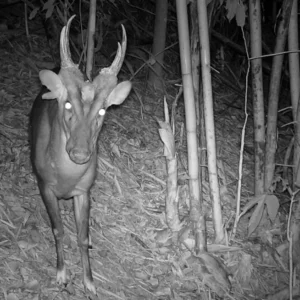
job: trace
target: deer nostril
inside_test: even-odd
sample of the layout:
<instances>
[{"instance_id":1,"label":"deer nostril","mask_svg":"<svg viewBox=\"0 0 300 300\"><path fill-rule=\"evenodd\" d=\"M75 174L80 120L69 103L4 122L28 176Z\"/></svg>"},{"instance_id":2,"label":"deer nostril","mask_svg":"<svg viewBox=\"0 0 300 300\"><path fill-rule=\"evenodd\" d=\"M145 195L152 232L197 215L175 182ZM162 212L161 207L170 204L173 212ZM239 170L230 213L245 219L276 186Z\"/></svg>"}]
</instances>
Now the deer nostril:
<instances>
[{"instance_id":1,"label":"deer nostril","mask_svg":"<svg viewBox=\"0 0 300 300\"><path fill-rule=\"evenodd\" d=\"M71 160L77 164L83 164L89 161L91 155L90 151L89 151L85 149L81 149L75 148L70 151L70 156Z\"/></svg>"}]
</instances>

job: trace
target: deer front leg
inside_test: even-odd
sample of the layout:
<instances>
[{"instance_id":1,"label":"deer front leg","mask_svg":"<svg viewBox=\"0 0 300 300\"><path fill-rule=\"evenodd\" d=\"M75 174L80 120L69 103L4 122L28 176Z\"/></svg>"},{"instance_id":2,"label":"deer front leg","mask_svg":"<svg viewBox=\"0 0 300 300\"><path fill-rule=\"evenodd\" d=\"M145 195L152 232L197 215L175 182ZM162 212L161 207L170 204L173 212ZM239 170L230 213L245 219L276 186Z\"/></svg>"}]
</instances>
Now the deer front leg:
<instances>
[{"instance_id":1,"label":"deer front leg","mask_svg":"<svg viewBox=\"0 0 300 300\"><path fill-rule=\"evenodd\" d=\"M39 187L42 198L50 219L53 233L55 239L57 258L57 284L67 284L67 280L68 280L67 276L66 267L64 262L63 245L63 240L64 234L63 225L58 204L58 199L48 185L40 184L39 183Z\"/></svg>"},{"instance_id":2,"label":"deer front leg","mask_svg":"<svg viewBox=\"0 0 300 300\"><path fill-rule=\"evenodd\" d=\"M87 193L82 193L84 194L78 196L74 196L74 207L77 229L78 245L80 249L83 271L83 281L85 288L96 295L96 289L93 282L92 272L91 272L89 256L88 252L89 234L89 223L90 203L89 198Z\"/></svg>"}]
</instances>

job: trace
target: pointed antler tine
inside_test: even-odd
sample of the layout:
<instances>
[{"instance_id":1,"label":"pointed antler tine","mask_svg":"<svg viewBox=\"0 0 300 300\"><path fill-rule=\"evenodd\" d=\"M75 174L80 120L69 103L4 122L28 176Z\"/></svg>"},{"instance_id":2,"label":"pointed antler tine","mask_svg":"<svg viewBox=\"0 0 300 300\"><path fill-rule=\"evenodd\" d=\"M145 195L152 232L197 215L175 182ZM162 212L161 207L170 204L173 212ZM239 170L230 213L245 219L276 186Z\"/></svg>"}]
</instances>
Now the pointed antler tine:
<instances>
[{"instance_id":1,"label":"pointed antler tine","mask_svg":"<svg viewBox=\"0 0 300 300\"><path fill-rule=\"evenodd\" d=\"M119 72L123 63L126 51L127 45L127 39L125 27L121 24L122 30L122 44L118 43L118 49L115 58L110 67L102 69L100 72L100 74L111 74L117 76L117 75Z\"/></svg>"},{"instance_id":2,"label":"pointed antler tine","mask_svg":"<svg viewBox=\"0 0 300 300\"><path fill-rule=\"evenodd\" d=\"M73 15L68 21L66 26L64 26L61 32L60 41L60 48L61 64L61 68L65 69L66 68L78 68L78 65L74 64L71 57L69 43L69 36L70 26L72 21L75 17L77 15Z\"/></svg>"}]
</instances>

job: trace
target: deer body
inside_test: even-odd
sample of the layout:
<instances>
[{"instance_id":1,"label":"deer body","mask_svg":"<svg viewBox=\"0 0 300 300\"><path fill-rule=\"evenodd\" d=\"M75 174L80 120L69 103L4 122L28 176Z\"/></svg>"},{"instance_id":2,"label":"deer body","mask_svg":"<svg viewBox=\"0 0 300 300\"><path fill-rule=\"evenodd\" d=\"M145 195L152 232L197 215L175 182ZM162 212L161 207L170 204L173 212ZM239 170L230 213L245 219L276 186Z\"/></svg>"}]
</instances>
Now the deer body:
<instances>
[{"instance_id":1,"label":"deer body","mask_svg":"<svg viewBox=\"0 0 300 300\"><path fill-rule=\"evenodd\" d=\"M41 195L49 215L56 245L57 259L57 283L66 284L68 279L63 254L63 241L64 231L57 200L73 198L77 231L83 269L83 282L87 290L96 294L96 289L94 285L88 252L89 213L90 209L89 191L94 181L96 172L97 149L96 144L104 119L106 109L111 105L119 105L124 101L131 89L131 83L127 81L117 84L117 76L124 59L126 48L126 33L123 26L123 36L122 47L119 43L117 55L111 66L102 70L92 82L84 81L84 77L78 68L72 61L70 54L68 37L70 24L73 18L72 16L62 31L60 44L61 60L61 68L58 74L48 70L40 71L40 78L44 87L36 99L32 108L30 121L31 133L31 159Z\"/></svg>"}]
</instances>

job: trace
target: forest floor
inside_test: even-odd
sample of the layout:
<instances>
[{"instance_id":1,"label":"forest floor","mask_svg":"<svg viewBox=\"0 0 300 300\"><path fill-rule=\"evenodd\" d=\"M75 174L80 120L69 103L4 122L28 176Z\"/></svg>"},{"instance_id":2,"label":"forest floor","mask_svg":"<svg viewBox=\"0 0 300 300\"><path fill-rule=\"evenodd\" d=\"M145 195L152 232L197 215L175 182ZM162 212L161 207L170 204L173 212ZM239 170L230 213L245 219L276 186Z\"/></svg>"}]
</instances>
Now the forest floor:
<instances>
[{"instance_id":1,"label":"forest floor","mask_svg":"<svg viewBox=\"0 0 300 300\"><path fill-rule=\"evenodd\" d=\"M197 274L185 264L185 259L192 254L184 245L172 245L165 219L166 177L166 163L158 131L159 127L155 117L164 121L163 106L163 96L146 86L146 76L140 74L141 78L133 78L133 90L123 105L109 110L98 144L97 178L91 192L91 206L90 231L92 246L90 253L93 274L99 299L207 299L210 292L212 299L220 299L213 291L209 291ZM56 255L54 241L47 213L41 199L30 161L30 150L28 138L28 117L34 100L41 86L38 76L38 70L51 67L51 58L45 37L41 33L31 35L32 52L29 48L24 30L18 36L3 38L0 53L1 72L0 77L0 256L0 299L58 299L85 299L82 281L82 270L73 213L72 201L60 201L65 233L65 258L71 278L70 284L65 288L59 287L55 281ZM266 242L270 231L282 226L286 221L284 217L275 224L260 228L254 237L247 238L247 227L250 213L240 220L236 239L230 242L233 251L220 252L221 246L212 247L214 238L211 204L207 177L202 187L207 212L207 234L212 254L222 262L231 276L232 290L222 299L261 299L288 284L288 274L282 271L273 258L272 246ZM241 136L244 119L244 97L214 79L213 84L219 179L222 199L223 221L227 229L231 229L234 218ZM181 98L176 111L176 131L175 135L179 166L178 172L180 217L188 227L189 203L184 104ZM246 130L242 187L242 206L253 196L254 149L253 144L253 121L251 111ZM178 87L165 77L165 95L170 108L178 92ZM172 75L180 82L180 74ZM178 56L173 61L178 64ZM277 237L277 245L281 244Z\"/></svg>"}]
</instances>

